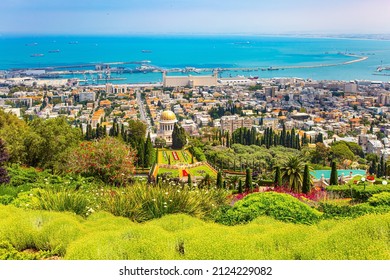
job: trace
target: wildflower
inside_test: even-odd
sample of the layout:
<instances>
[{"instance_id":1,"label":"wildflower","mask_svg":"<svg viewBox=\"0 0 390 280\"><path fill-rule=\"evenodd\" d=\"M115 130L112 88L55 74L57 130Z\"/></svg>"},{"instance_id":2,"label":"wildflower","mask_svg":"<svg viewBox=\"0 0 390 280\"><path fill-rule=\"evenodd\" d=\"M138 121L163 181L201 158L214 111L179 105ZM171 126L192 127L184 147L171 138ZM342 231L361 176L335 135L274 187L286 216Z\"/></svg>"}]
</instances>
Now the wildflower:
<instances>
[{"instance_id":1,"label":"wildflower","mask_svg":"<svg viewBox=\"0 0 390 280\"><path fill-rule=\"evenodd\" d=\"M157 200L154 198L151 200L155 202Z\"/></svg>"},{"instance_id":2,"label":"wildflower","mask_svg":"<svg viewBox=\"0 0 390 280\"><path fill-rule=\"evenodd\" d=\"M167 205L164 205L164 208L167 208Z\"/></svg>"},{"instance_id":3,"label":"wildflower","mask_svg":"<svg viewBox=\"0 0 390 280\"><path fill-rule=\"evenodd\" d=\"M164 194L168 195L170 193L167 192Z\"/></svg>"}]
</instances>

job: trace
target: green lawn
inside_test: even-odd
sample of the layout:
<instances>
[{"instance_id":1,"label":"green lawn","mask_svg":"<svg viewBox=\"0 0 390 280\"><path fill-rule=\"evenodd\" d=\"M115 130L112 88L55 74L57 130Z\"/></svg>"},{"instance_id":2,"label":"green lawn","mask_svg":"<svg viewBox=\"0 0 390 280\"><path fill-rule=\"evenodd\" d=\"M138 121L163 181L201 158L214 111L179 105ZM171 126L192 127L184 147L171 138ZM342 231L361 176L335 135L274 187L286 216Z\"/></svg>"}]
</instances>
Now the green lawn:
<instances>
[{"instance_id":1,"label":"green lawn","mask_svg":"<svg viewBox=\"0 0 390 280\"><path fill-rule=\"evenodd\" d=\"M203 165L195 167L188 169L185 170L191 174L191 176L203 176L203 177L207 174L208 174L213 177L216 177L216 173L206 165Z\"/></svg>"},{"instance_id":2,"label":"green lawn","mask_svg":"<svg viewBox=\"0 0 390 280\"><path fill-rule=\"evenodd\" d=\"M174 177L178 177L179 175L179 170L177 169L171 169L163 168L159 168L158 173L158 174L171 173L171 176Z\"/></svg>"},{"instance_id":3,"label":"green lawn","mask_svg":"<svg viewBox=\"0 0 390 280\"><path fill-rule=\"evenodd\" d=\"M170 157L172 165L180 163L191 164L192 158L192 154L187 150L173 150L165 149L163 150L159 150L158 161L159 164L168 164L169 162L169 157ZM178 157L178 161L174 159L173 152L176 152ZM196 162L195 158L193 162Z\"/></svg>"}]
</instances>

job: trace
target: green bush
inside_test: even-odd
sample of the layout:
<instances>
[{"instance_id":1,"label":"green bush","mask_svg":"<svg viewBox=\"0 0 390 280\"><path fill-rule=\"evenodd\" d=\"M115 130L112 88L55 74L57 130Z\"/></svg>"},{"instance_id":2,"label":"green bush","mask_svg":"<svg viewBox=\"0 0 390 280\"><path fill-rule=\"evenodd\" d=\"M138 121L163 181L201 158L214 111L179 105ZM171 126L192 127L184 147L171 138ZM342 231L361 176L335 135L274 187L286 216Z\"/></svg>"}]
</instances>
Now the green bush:
<instances>
[{"instance_id":1,"label":"green bush","mask_svg":"<svg viewBox=\"0 0 390 280\"><path fill-rule=\"evenodd\" d=\"M232 225L249 222L260 216L270 216L278 220L287 222L307 224L313 224L319 221L321 216L321 213L305 204L297 199L287 194L283 194L271 192L267 192L263 193L257 193L246 196L245 198L235 203L233 207L229 209L222 210L216 221L226 225Z\"/></svg>"},{"instance_id":2,"label":"green bush","mask_svg":"<svg viewBox=\"0 0 390 280\"><path fill-rule=\"evenodd\" d=\"M328 202L324 203L320 202L317 209L323 213L323 218L327 219L342 218L354 218L362 216L368 214L380 214L390 212L390 207L384 206L375 207L367 203L363 203L355 205L338 205L334 203Z\"/></svg>"},{"instance_id":3,"label":"green bush","mask_svg":"<svg viewBox=\"0 0 390 280\"><path fill-rule=\"evenodd\" d=\"M375 194L367 200L370 205L377 206L390 206L390 192L382 192L384 193Z\"/></svg>"},{"instance_id":4,"label":"green bush","mask_svg":"<svg viewBox=\"0 0 390 280\"><path fill-rule=\"evenodd\" d=\"M372 195L377 194L383 192L390 192L390 186L386 185L387 186L379 185L367 185L364 189L364 185L351 185L353 186L345 185L341 185L339 186L330 186L325 189L332 195L339 196L337 197L344 198L351 198L351 191L352 193L352 197L353 199L358 201L363 202L367 201Z\"/></svg>"},{"instance_id":5,"label":"green bush","mask_svg":"<svg viewBox=\"0 0 390 280\"><path fill-rule=\"evenodd\" d=\"M189 149L189 150L192 154L197 160L197 161L201 161L202 162L207 160L205 155L202 150L203 149L199 149L201 148L191 146Z\"/></svg>"},{"instance_id":6,"label":"green bush","mask_svg":"<svg viewBox=\"0 0 390 280\"><path fill-rule=\"evenodd\" d=\"M258 183L259 186L265 186L270 187L274 185L274 181L272 180L267 180L261 179L263 180L259 180Z\"/></svg>"},{"instance_id":7,"label":"green bush","mask_svg":"<svg viewBox=\"0 0 390 280\"><path fill-rule=\"evenodd\" d=\"M390 214L378 215L369 215L355 219L338 221L334 220L325 220L313 225L286 223L267 217L258 217L248 224L230 227L197 219L183 214L165 216L159 219L140 224L132 222L128 219L114 216L105 212L92 213L86 220L73 214L20 209L12 206L0 206L0 259L44 259L54 257L74 260L85 259L95 260L99 259L110 260L120 259L147 260L151 259L166 260L243 260L254 259L291 260L295 259L312 260L320 259L335 260L388 260L390 256L390 249L388 245L388 234L390 230Z\"/></svg>"},{"instance_id":8,"label":"green bush","mask_svg":"<svg viewBox=\"0 0 390 280\"><path fill-rule=\"evenodd\" d=\"M85 217L95 210L93 209L97 203L94 204L92 198L84 193L79 191L68 190L58 191L47 189L49 190L39 190L36 194L37 202L34 206L35 209L48 210L52 211L65 212L71 212Z\"/></svg>"},{"instance_id":9,"label":"green bush","mask_svg":"<svg viewBox=\"0 0 390 280\"><path fill-rule=\"evenodd\" d=\"M131 187L115 191L110 191L106 193L102 201L102 210L109 212L117 216L121 216L129 218L134 221L142 222L148 220L161 217L168 214L185 213L197 217L206 217L210 215L216 207L225 203L227 194L225 190L215 189L198 189L185 186L179 187L164 183L158 186L148 186L138 182Z\"/></svg>"}]
</instances>

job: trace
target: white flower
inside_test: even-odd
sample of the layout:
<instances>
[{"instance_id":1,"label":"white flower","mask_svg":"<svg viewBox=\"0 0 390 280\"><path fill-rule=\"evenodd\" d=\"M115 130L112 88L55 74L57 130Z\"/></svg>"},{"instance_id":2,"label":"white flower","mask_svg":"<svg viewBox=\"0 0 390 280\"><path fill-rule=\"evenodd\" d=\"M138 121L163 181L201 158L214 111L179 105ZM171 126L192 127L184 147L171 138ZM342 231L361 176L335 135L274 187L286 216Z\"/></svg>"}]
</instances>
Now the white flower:
<instances>
[{"instance_id":1,"label":"white flower","mask_svg":"<svg viewBox=\"0 0 390 280\"><path fill-rule=\"evenodd\" d=\"M167 208L167 205L164 205L164 208Z\"/></svg>"},{"instance_id":2,"label":"white flower","mask_svg":"<svg viewBox=\"0 0 390 280\"><path fill-rule=\"evenodd\" d=\"M155 197L154 199L153 197L152 201L156 201Z\"/></svg>"}]
</instances>

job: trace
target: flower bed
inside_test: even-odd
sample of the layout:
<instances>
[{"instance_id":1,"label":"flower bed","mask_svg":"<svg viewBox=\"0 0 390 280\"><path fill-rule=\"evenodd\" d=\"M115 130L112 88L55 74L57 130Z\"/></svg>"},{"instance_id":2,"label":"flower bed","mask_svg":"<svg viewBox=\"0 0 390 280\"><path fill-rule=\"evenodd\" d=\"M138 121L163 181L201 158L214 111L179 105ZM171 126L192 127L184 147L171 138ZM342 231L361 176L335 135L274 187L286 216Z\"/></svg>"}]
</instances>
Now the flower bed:
<instances>
[{"instance_id":1,"label":"flower bed","mask_svg":"<svg viewBox=\"0 0 390 280\"><path fill-rule=\"evenodd\" d=\"M179 159L179 158L176 151L173 151L172 154L174 158L175 161L178 161Z\"/></svg>"}]
</instances>

